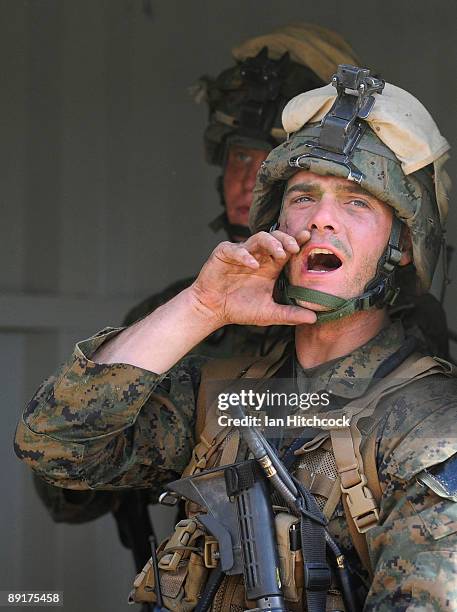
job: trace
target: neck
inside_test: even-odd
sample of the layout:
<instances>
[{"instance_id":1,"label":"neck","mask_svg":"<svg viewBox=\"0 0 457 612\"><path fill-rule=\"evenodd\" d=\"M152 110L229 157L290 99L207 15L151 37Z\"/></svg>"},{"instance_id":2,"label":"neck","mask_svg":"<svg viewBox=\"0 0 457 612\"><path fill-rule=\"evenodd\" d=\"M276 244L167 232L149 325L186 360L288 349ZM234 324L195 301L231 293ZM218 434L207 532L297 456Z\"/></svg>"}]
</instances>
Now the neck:
<instances>
[{"instance_id":1,"label":"neck","mask_svg":"<svg viewBox=\"0 0 457 612\"><path fill-rule=\"evenodd\" d=\"M301 366L306 369L314 367L350 353L376 336L389 322L389 318L385 310L374 309L355 313L340 320L314 325L301 325L296 327L295 340L297 358Z\"/></svg>"}]
</instances>

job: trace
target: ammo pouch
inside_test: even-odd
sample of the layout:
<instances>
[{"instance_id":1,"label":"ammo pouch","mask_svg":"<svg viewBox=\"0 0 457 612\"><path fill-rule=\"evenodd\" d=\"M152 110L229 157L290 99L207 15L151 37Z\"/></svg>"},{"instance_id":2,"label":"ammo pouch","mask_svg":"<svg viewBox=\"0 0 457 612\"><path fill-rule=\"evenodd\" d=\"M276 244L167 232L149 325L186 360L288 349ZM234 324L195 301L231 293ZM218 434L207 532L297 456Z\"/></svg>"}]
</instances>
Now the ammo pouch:
<instances>
[{"instance_id":1,"label":"ammo pouch","mask_svg":"<svg viewBox=\"0 0 457 612\"><path fill-rule=\"evenodd\" d=\"M300 518L285 512L279 512L275 517L275 526L282 590L289 612L302 612L304 608L304 579L303 558L300 540ZM336 610L341 611L345 610L343 599L338 587L334 573L332 571L332 581L327 594L326 608L328 612Z\"/></svg>"},{"instance_id":2,"label":"ammo pouch","mask_svg":"<svg viewBox=\"0 0 457 612\"><path fill-rule=\"evenodd\" d=\"M165 605L169 610L179 612L187 612L193 610L197 604L199 595L206 583L209 567L213 567L218 563L214 556L217 549L217 541L211 536L206 535L195 518L178 521L174 532L170 538L161 543L157 551L161 589ZM151 558L142 570L136 577L129 598L129 603L156 602L156 596L154 590L154 574Z\"/></svg>"},{"instance_id":3,"label":"ammo pouch","mask_svg":"<svg viewBox=\"0 0 457 612\"><path fill-rule=\"evenodd\" d=\"M170 538L161 543L157 551L161 588L165 606L173 612L190 612L196 607L199 596L204 590L208 577L209 570L217 566L218 544L214 537L205 533L196 518L190 518L179 522ZM279 512L275 517L275 527L282 587L284 596L290 610L296 612L303 610L303 558L299 538L299 519L285 512ZM216 596L212 607L212 611L225 612L233 606L239 609L255 608L254 602L246 601L244 587L240 576L226 576ZM130 603L156 602L154 587L154 574L151 558L136 577L129 598ZM333 592L339 605L327 609L345 610L338 592L331 588L329 594Z\"/></svg>"},{"instance_id":4,"label":"ammo pouch","mask_svg":"<svg viewBox=\"0 0 457 612\"><path fill-rule=\"evenodd\" d=\"M299 518L285 512L280 512L275 517L275 525L279 563L281 580L284 597L288 602L300 603L302 598L303 590L303 558L301 549L297 542L299 537Z\"/></svg>"}]
</instances>

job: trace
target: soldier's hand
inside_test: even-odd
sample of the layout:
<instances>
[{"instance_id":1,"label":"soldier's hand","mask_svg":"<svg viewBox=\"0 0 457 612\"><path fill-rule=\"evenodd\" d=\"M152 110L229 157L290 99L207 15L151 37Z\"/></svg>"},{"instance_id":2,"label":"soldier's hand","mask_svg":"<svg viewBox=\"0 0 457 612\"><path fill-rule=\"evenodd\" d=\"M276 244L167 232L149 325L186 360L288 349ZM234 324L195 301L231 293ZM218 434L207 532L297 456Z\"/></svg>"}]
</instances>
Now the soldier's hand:
<instances>
[{"instance_id":1,"label":"soldier's hand","mask_svg":"<svg viewBox=\"0 0 457 612\"><path fill-rule=\"evenodd\" d=\"M273 287L280 273L292 255L299 253L300 249L310 238L309 232L303 230L295 238L277 229L273 233L260 232L252 236L244 243L223 242L219 244L203 267L197 279L191 287L194 296L201 307L219 320L221 325L234 323L240 324L264 326L276 324L289 325L296 325L316 322L315 312L300 307L279 305L273 299Z\"/></svg>"}]
</instances>

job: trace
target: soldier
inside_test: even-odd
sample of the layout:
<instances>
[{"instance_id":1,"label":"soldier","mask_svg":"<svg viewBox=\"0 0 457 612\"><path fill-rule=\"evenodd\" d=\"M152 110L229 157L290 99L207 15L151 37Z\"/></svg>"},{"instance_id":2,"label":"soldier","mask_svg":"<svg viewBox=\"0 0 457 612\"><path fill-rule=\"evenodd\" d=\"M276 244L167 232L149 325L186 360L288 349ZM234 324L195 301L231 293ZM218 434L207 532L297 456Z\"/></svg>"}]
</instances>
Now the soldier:
<instances>
[{"instance_id":1,"label":"soldier","mask_svg":"<svg viewBox=\"0 0 457 612\"><path fill-rule=\"evenodd\" d=\"M205 153L208 163L221 167L222 175L218 181L218 191L224 211L210 224L214 230L223 229L232 241L237 241L249 238L248 217L257 171L270 150L286 138L281 125L281 113L287 101L296 94L320 86L330 78L340 62L355 63L357 59L352 49L339 35L325 28L309 24L294 24L246 41L233 50L234 65L222 72L216 79L203 77L194 90L195 98L208 104L209 122L204 134ZM56 522L81 523L95 519L111 511L115 516L121 541L134 552L136 570L142 569L150 553L148 538L152 530L146 505L149 500L147 491L116 493L88 491L73 491L54 487L35 477L34 484L40 497ZM225 357L240 354L260 354L285 334L285 328L264 328L232 325L217 330L193 349L208 356ZM188 278L177 281L158 294L152 295L132 309L125 317L124 324L129 325L148 314L190 285L194 279Z\"/></svg>"},{"instance_id":2,"label":"soldier","mask_svg":"<svg viewBox=\"0 0 457 612\"><path fill-rule=\"evenodd\" d=\"M330 392L332 406L324 415L349 415L351 426L294 432L292 442L278 444L278 452L298 482L308 487L327 520L327 528L368 590L364 610L457 610L457 516L455 412L456 382L450 364L427 357L413 336L406 336L400 322L390 322L387 307L399 292L394 275L400 267L414 271L418 293L428 291L440 252L441 236L447 213L445 159L449 146L424 107L409 93L371 77L368 71L341 65L332 85L303 94L291 101L282 116L289 139L271 152L260 170L250 220L254 234L242 244L223 242L213 252L193 284L156 311L124 331L108 329L78 344L70 361L40 387L25 412L16 434L16 453L48 481L77 490L149 487L157 493L170 479L245 458L250 448L233 427L218 425L216 405L195 414L196 396L205 392L204 378L290 377L296 390ZM209 540L191 505L188 523L177 525L175 536L161 551L161 583L165 605L172 610L194 610L200 594L205 602L213 565L203 552ZM329 580L324 563L313 564L313 548L293 549L281 539L281 577L288 610L354 610ZM182 357L210 333L231 323L246 325L287 325L295 328L294 343L267 356L215 362L203 356ZM217 589L212 610L241 609L247 605L239 576L226 576ZM154 597L150 569L137 579L135 598Z\"/></svg>"},{"instance_id":3,"label":"soldier","mask_svg":"<svg viewBox=\"0 0 457 612\"><path fill-rule=\"evenodd\" d=\"M286 135L281 124L281 113L287 101L299 93L322 85L329 80L339 63L358 63L357 56L340 35L321 26L299 23L278 28L269 33L247 40L232 50L235 65L221 72L217 78L202 77L193 89L193 94L197 102L205 101L208 105L209 119L204 135L205 158L208 163L220 167L223 174L217 179L217 189L223 210L209 225L213 231L224 230L230 241L239 242L250 236L248 219L255 179L261 164L273 147L285 140ZM192 352L221 358L242 354L258 354L265 351L284 332L273 328L267 330L252 326L231 325L220 329L194 348ZM127 315L123 324L129 325L148 314L190 285L196 279L192 277L177 281L158 294L152 295L136 306Z\"/></svg>"}]
</instances>

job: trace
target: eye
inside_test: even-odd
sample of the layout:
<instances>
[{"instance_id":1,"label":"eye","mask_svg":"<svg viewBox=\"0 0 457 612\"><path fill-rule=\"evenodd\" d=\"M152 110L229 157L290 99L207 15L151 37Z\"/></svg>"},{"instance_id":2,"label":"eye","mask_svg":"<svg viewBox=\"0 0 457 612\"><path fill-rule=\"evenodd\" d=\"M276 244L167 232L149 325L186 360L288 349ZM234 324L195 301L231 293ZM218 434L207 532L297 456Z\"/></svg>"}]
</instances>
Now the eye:
<instances>
[{"instance_id":1,"label":"eye","mask_svg":"<svg viewBox=\"0 0 457 612\"><path fill-rule=\"evenodd\" d=\"M358 208L369 208L369 203L361 199L354 199L348 202Z\"/></svg>"},{"instance_id":2,"label":"eye","mask_svg":"<svg viewBox=\"0 0 457 612\"><path fill-rule=\"evenodd\" d=\"M234 152L234 157L237 162L244 164L250 163L252 159L252 157L247 153L240 150Z\"/></svg>"},{"instance_id":3,"label":"eye","mask_svg":"<svg viewBox=\"0 0 457 612\"><path fill-rule=\"evenodd\" d=\"M313 201L313 199L311 196L307 195L300 195L292 200L292 203L305 203Z\"/></svg>"}]
</instances>

